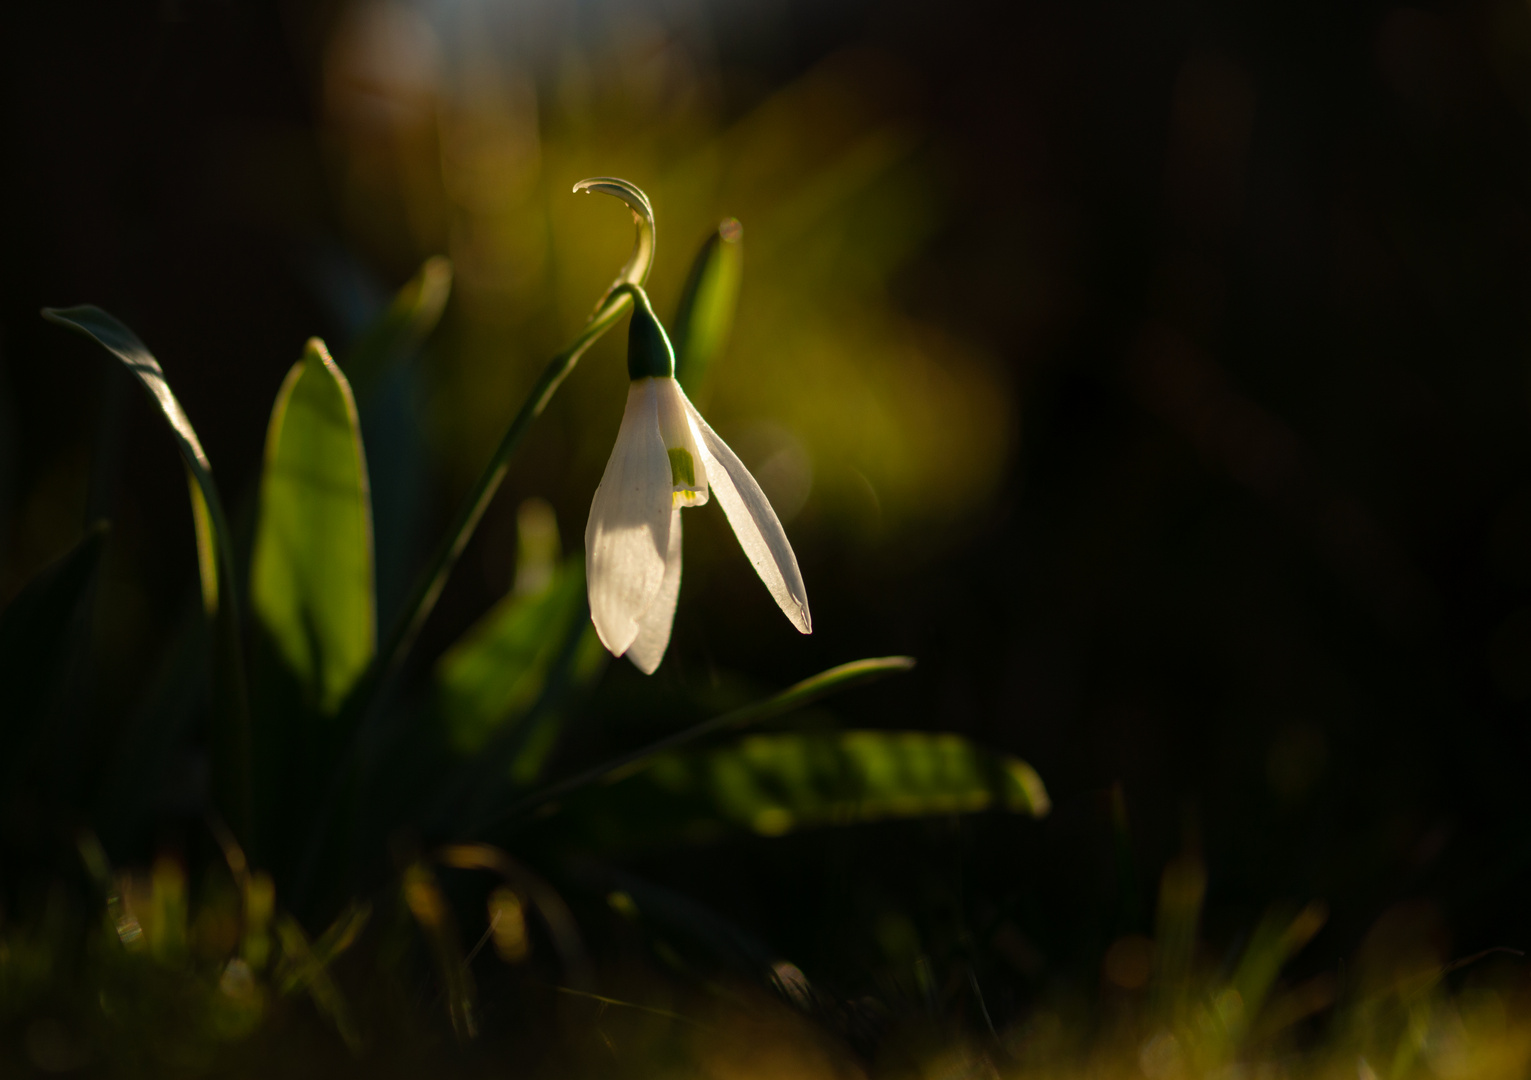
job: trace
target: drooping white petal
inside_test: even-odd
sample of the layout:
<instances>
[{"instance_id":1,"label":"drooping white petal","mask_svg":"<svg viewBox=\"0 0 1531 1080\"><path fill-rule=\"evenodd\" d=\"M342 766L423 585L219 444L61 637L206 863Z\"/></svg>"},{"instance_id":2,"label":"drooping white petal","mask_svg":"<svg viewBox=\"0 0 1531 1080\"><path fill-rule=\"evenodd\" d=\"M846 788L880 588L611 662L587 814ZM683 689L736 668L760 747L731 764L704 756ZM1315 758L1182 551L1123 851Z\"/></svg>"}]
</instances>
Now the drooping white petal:
<instances>
[{"instance_id":1,"label":"drooping white petal","mask_svg":"<svg viewBox=\"0 0 1531 1080\"><path fill-rule=\"evenodd\" d=\"M632 382L620 430L604 475L594 497L586 533L587 588L592 619L602 644L615 655L622 655L639 634L638 618L646 611L663 584L671 518L671 466L660 432L653 378Z\"/></svg>"},{"instance_id":2,"label":"drooping white petal","mask_svg":"<svg viewBox=\"0 0 1531 1080\"><path fill-rule=\"evenodd\" d=\"M672 377L654 377L660 429L672 466L673 502L674 507L704 505L708 500L708 481L696 437L688 418L688 402L676 379Z\"/></svg>"},{"instance_id":3,"label":"drooping white petal","mask_svg":"<svg viewBox=\"0 0 1531 1080\"><path fill-rule=\"evenodd\" d=\"M686 406L701 447L709 485L723 509L748 558L782 610L797 629L804 634L811 633L811 620L805 590L795 555L777 516L756 481L731 450L706 423L692 404L686 399Z\"/></svg>"},{"instance_id":4,"label":"drooping white petal","mask_svg":"<svg viewBox=\"0 0 1531 1080\"><path fill-rule=\"evenodd\" d=\"M682 529L680 508L676 507L672 512L667 555L663 583L653 600L638 620L639 632L624 655L644 674L652 674L661 663L670 640L680 587L682 563Z\"/></svg>"}]
</instances>

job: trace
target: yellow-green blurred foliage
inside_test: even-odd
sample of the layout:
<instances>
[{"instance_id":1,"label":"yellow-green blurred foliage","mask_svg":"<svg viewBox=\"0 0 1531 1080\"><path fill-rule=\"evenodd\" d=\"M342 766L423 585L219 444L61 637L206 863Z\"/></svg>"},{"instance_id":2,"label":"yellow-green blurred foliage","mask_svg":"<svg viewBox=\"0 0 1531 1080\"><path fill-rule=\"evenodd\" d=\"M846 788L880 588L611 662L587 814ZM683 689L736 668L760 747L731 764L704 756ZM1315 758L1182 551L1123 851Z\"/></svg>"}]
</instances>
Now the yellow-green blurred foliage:
<instances>
[{"instance_id":1,"label":"yellow-green blurred foliage","mask_svg":"<svg viewBox=\"0 0 1531 1080\"><path fill-rule=\"evenodd\" d=\"M327 1076L480 1075L488 1062L521 1063L517 1074L540 1076L700 1076L722 1080L878 1077L1043 1080L1515 1080L1531 1070L1531 991L1520 958L1499 952L1450 960L1440 912L1428 902L1404 902L1381 915L1342 970L1290 976L1286 969L1327 921L1323 904L1271 908L1236 951L1216 953L1197 935L1206 873L1193 857L1176 859L1162 878L1154 937L1121 937L1103 953L1098 987L1055 987L1013 1021L996 1028L969 966L941 970L919 955L882 983L877 995L839 1002L787 963L777 963L777 993L735 982L697 984L637 968L581 969L573 923L558 896L499 851L478 844L442 850L439 864L455 873L496 871L520 882L495 886L481 912L453 911L432 868L413 862L380 894L394 918L353 905L311 944L279 903L268 876L249 870L239 852L192 888L178 859L162 856L147 870L113 872L88 834L79 847L99 893L91 903L56 885L35 914L0 926L0 1065L57 1074L92 1068L91 1075L267 1076L323 1060ZM499 986L520 977L519 1006L509 1012L478 1000L477 979ZM617 891L608 900L619 922L635 919L632 899ZM528 971L551 941L559 967ZM867 1022L880 1032L871 1046L854 1047ZM552 935L529 935L529 907Z\"/></svg>"},{"instance_id":2,"label":"yellow-green blurred foliage","mask_svg":"<svg viewBox=\"0 0 1531 1080\"><path fill-rule=\"evenodd\" d=\"M325 56L324 93L331 173L352 240L384 264L405 270L432 253L448 253L457 270L456 305L437 367L429 413L438 449L460 486L477 472L536 371L580 326L632 243L628 213L613 202L572 197L571 183L590 175L619 175L640 184L656 206L659 254L649 286L660 314L671 317L694 251L723 218L737 216L744 229L744 286L730 346L694 396L763 482L784 520L861 535L950 520L982 503L1005 467L1013 420L1000 366L977 346L908 317L889 295L889 284L940 223L940 180L923 144L917 79L892 61L869 51L835 56L737 118L724 118L720 75L701 52L636 20L555 56L517 55L516 38L475 5L456 5L433 21L402 5L356 3L338 20ZM524 467L536 494L591 490L609 452L623 403L620 331L594 351L561 394Z\"/></svg>"},{"instance_id":3,"label":"yellow-green blurred foliage","mask_svg":"<svg viewBox=\"0 0 1531 1080\"><path fill-rule=\"evenodd\" d=\"M1184 855L1167 866L1161 883L1155 937L1128 935L1113 942L1102 957L1099 999L1078 996L1043 1007L998 1037L1002 1052L981 1048L946 1053L957 1073L936 1070L925 1075L1000 1075L1055 1080L1146 1077L1150 1080L1282 1080L1299 1077L1377 1080L1525 1077L1531 1066L1531 994L1520 959L1492 953L1449 961L1439 912L1427 902L1402 904L1383 914L1343 971L1285 978L1286 965L1323 928L1328 914L1322 904L1271 908L1236 954L1215 955L1196 936L1207 875L1198 860Z\"/></svg>"}]
</instances>

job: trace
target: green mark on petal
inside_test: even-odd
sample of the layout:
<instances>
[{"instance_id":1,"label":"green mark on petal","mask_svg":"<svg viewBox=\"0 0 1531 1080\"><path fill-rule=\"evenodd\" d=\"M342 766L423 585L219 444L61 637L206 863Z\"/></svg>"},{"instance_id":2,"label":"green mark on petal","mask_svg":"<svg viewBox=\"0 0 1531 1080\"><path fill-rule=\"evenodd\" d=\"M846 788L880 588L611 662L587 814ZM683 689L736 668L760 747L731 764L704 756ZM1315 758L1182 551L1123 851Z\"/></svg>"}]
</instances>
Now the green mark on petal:
<instances>
[{"instance_id":1,"label":"green mark on petal","mask_svg":"<svg viewBox=\"0 0 1531 1080\"><path fill-rule=\"evenodd\" d=\"M675 487L696 488L694 461L692 456L686 448L674 448L667 451L671 465L672 477L672 482Z\"/></svg>"}]
</instances>

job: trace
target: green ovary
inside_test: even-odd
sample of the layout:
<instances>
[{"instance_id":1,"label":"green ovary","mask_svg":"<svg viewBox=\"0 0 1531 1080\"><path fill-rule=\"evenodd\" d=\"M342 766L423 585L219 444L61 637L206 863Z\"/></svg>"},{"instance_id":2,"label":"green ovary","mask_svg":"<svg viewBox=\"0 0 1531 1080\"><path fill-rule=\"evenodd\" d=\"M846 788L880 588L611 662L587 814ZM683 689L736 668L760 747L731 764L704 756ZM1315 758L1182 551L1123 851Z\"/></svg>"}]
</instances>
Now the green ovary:
<instances>
[{"instance_id":1,"label":"green ovary","mask_svg":"<svg viewBox=\"0 0 1531 1080\"><path fill-rule=\"evenodd\" d=\"M696 488L694 461L691 454L686 448L672 448L667 451L671 467L673 485L678 488Z\"/></svg>"}]
</instances>

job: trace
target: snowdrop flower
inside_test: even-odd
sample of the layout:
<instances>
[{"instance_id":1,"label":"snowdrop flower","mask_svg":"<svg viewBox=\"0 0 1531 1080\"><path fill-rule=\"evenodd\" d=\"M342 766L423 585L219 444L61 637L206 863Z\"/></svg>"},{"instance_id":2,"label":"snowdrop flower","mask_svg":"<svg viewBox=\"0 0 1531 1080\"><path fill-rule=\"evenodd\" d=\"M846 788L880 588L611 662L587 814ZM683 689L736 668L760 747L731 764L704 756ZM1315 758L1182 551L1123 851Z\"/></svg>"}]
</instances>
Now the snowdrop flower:
<instances>
[{"instance_id":1,"label":"snowdrop flower","mask_svg":"<svg viewBox=\"0 0 1531 1080\"><path fill-rule=\"evenodd\" d=\"M682 542L681 508L700 506L715 495L752 565L792 624L804 635L812 631L807 599L797 561L779 520L754 478L697 412L674 377L674 354L668 338L640 288L632 287L633 311L629 327L628 366L631 381L624 415L609 462L593 500L585 537L589 607L599 638L611 654L625 655L647 675L657 669L668 646L680 587Z\"/></svg>"}]
</instances>

